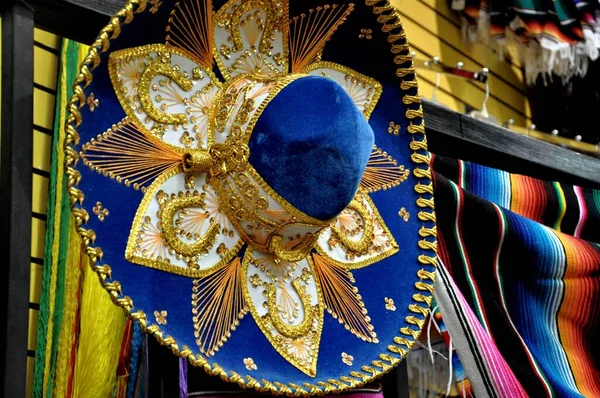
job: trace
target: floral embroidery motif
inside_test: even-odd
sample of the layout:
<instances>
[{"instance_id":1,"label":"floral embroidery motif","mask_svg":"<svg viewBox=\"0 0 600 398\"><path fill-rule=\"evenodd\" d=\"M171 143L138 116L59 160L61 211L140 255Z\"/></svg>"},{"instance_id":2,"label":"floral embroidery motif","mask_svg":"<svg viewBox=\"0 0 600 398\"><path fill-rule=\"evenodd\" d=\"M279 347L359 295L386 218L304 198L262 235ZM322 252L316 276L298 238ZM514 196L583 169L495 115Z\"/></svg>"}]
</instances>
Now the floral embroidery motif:
<instances>
[{"instance_id":1,"label":"floral embroidery motif","mask_svg":"<svg viewBox=\"0 0 600 398\"><path fill-rule=\"evenodd\" d=\"M89 108L91 112L94 112L95 110L99 105L99 100L95 98L95 97L94 93L90 93L90 94L87 98L87 103Z\"/></svg>"},{"instance_id":2,"label":"floral embroidery motif","mask_svg":"<svg viewBox=\"0 0 600 398\"><path fill-rule=\"evenodd\" d=\"M244 358L243 361L245 366L247 370L251 371L259 369L257 367L257 366L252 358L248 357L250 358Z\"/></svg>"},{"instance_id":3,"label":"floral embroidery motif","mask_svg":"<svg viewBox=\"0 0 600 398\"><path fill-rule=\"evenodd\" d=\"M373 33L372 29L361 29L358 37L361 39L365 39L368 40L372 39L372 33Z\"/></svg>"},{"instance_id":4,"label":"floral embroidery motif","mask_svg":"<svg viewBox=\"0 0 600 398\"><path fill-rule=\"evenodd\" d=\"M256 288L260 286L262 286L262 281L258 274L255 274L250 277L250 282L253 287Z\"/></svg>"},{"instance_id":5,"label":"floral embroidery motif","mask_svg":"<svg viewBox=\"0 0 600 398\"><path fill-rule=\"evenodd\" d=\"M399 216L406 222L408 222L410 218L410 214L406 209L405 207L402 207L398 213Z\"/></svg>"},{"instance_id":6,"label":"floral embroidery motif","mask_svg":"<svg viewBox=\"0 0 600 398\"><path fill-rule=\"evenodd\" d=\"M167 311L163 310L161 311L154 311L154 315L158 324L165 325L167 324Z\"/></svg>"},{"instance_id":7,"label":"floral embroidery motif","mask_svg":"<svg viewBox=\"0 0 600 398\"><path fill-rule=\"evenodd\" d=\"M157 12L158 12L159 7L163 4L163 2L159 0L150 0L150 3L152 6L149 11L150 13L154 14Z\"/></svg>"},{"instance_id":8,"label":"floral embroidery motif","mask_svg":"<svg viewBox=\"0 0 600 398\"><path fill-rule=\"evenodd\" d=\"M93 212L98 218L102 223L109 214L109 210L103 207L102 203L100 202L96 202L96 204L93 209Z\"/></svg>"},{"instance_id":9,"label":"floral embroidery motif","mask_svg":"<svg viewBox=\"0 0 600 398\"><path fill-rule=\"evenodd\" d=\"M351 366L353 365L354 357L344 352L343 351L341 355L342 361L343 363L349 366Z\"/></svg>"},{"instance_id":10,"label":"floral embroidery motif","mask_svg":"<svg viewBox=\"0 0 600 398\"><path fill-rule=\"evenodd\" d=\"M396 307L393 299L386 297L385 298L385 306L386 310L392 311L396 311Z\"/></svg>"},{"instance_id":11,"label":"floral embroidery motif","mask_svg":"<svg viewBox=\"0 0 600 398\"><path fill-rule=\"evenodd\" d=\"M388 132L389 133L398 136L400 132L400 125L399 125L392 121L392 122L389 123Z\"/></svg>"}]
</instances>

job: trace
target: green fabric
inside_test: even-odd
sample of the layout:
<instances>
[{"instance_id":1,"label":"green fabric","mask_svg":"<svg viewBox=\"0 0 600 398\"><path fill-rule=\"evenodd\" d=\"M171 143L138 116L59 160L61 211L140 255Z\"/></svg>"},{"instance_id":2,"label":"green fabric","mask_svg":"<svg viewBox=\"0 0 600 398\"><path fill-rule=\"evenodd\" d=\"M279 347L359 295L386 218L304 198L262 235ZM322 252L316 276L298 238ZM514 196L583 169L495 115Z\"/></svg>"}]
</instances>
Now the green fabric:
<instances>
[{"instance_id":1,"label":"green fabric","mask_svg":"<svg viewBox=\"0 0 600 398\"><path fill-rule=\"evenodd\" d=\"M71 41L63 40L61 54L65 53L66 63L59 65L58 83L56 87L61 87L62 68L66 68L67 93L63 93L58 89L55 102L55 113L53 130L54 136L52 148L51 165L48 198L48 203L42 284L42 295L40 301L40 305L33 384L33 397L52 396L52 384L56 361L59 336L62 322L64 302L66 266L70 221L70 206L65 177L59 187L57 187L57 174L65 165L58 164L57 155L58 151L62 151L62 143L56 138L60 136L61 124L61 105L63 96L71 97L72 91L70 84L76 77L78 66L78 43ZM60 239L58 259L56 259L57 273L53 315L50 314L50 290L53 260L52 255L52 249L55 239ZM60 221L59 236L54 235L56 196L57 189L63 189L63 194L60 206ZM53 319L52 332L52 343L50 358L46 358L46 338L48 331L50 315ZM50 372L44 394L44 372L46 361L50 361Z\"/></svg>"}]
</instances>

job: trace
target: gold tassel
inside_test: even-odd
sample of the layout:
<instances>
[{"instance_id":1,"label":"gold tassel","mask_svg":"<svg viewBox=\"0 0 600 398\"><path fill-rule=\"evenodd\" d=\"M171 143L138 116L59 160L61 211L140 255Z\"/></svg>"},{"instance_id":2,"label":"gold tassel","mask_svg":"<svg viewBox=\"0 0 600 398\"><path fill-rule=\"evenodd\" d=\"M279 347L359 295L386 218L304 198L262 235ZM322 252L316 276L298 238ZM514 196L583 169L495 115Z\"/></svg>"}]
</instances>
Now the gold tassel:
<instances>
[{"instance_id":1,"label":"gold tassel","mask_svg":"<svg viewBox=\"0 0 600 398\"><path fill-rule=\"evenodd\" d=\"M98 276L92 268L87 256L83 256L82 267L84 276L81 303L80 328L79 344L76 361L74 381L73 396L91 398L96 397L103 398L112 396L116 383L117 368L126 320L124 311L113 303L108 293L102 286Z\"/></svg>"}]
</instances>

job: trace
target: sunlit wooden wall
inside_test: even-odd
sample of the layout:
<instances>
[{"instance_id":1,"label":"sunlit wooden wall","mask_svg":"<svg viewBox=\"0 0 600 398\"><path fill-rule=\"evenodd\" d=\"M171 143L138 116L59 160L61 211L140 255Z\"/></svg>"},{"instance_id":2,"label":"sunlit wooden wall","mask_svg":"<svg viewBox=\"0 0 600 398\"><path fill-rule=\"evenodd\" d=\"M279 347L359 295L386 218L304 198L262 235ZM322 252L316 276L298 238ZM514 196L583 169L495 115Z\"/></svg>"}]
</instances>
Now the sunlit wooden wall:
<instances>
[{"instance_id":1,"label":"sunlit wooden wall","mask_svg":"<svg viewBox=\"0 0 600 398\"><path fill-rule=\"evenodd\" d=\"M503 123L512 118L517 125L526 126L530 120L530 112L524 85L523 74L519 64L515 62L507 62L489 47L481 44L465 44L462 39L459 17L449 8L449 0L390 0L400 11L402 22L412 49L420 59L429 60L436 56L445 64L454 66L458 62L463 62L465 69L478 71L485 67L490 69L489 85L490 89L490 98L487 104L488 111ZM456 111L465 113L466 106L480 110L485 94L485 88L483 84L464 80L441 74L440 85L436 95L439 102ZM436 80L436 73L428 70L418 70L421 97L431 98Z\"/></svg>"}]
</instances>

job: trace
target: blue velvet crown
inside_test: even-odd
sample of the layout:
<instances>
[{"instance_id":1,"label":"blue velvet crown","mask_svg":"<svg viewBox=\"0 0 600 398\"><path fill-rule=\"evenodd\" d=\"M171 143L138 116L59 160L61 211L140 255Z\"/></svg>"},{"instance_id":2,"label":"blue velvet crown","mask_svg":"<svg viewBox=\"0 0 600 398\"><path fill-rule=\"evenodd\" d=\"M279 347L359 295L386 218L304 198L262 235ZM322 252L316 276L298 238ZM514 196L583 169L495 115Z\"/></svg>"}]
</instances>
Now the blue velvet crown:
<instances>
[{"instance_id":1,"label":"blue velvet crown","mask_svg":"<svg viewBox=\"0 0 600 398\"><path fill-rule=\"evenodd\" d=\"M111 21L91 50L76 84L68 135L67 159L75 217L96 268L117 303L176 353L214 374L248 387L290 394L310 394L348 389L367 382L399 362L417 338L427 314L435 263L435 233L432 191L420 105L407 45L393 6L379 0L321 5L319 1L255 0L182 0L178 2L134 0Z\"/></svg>"}]
</instances>

